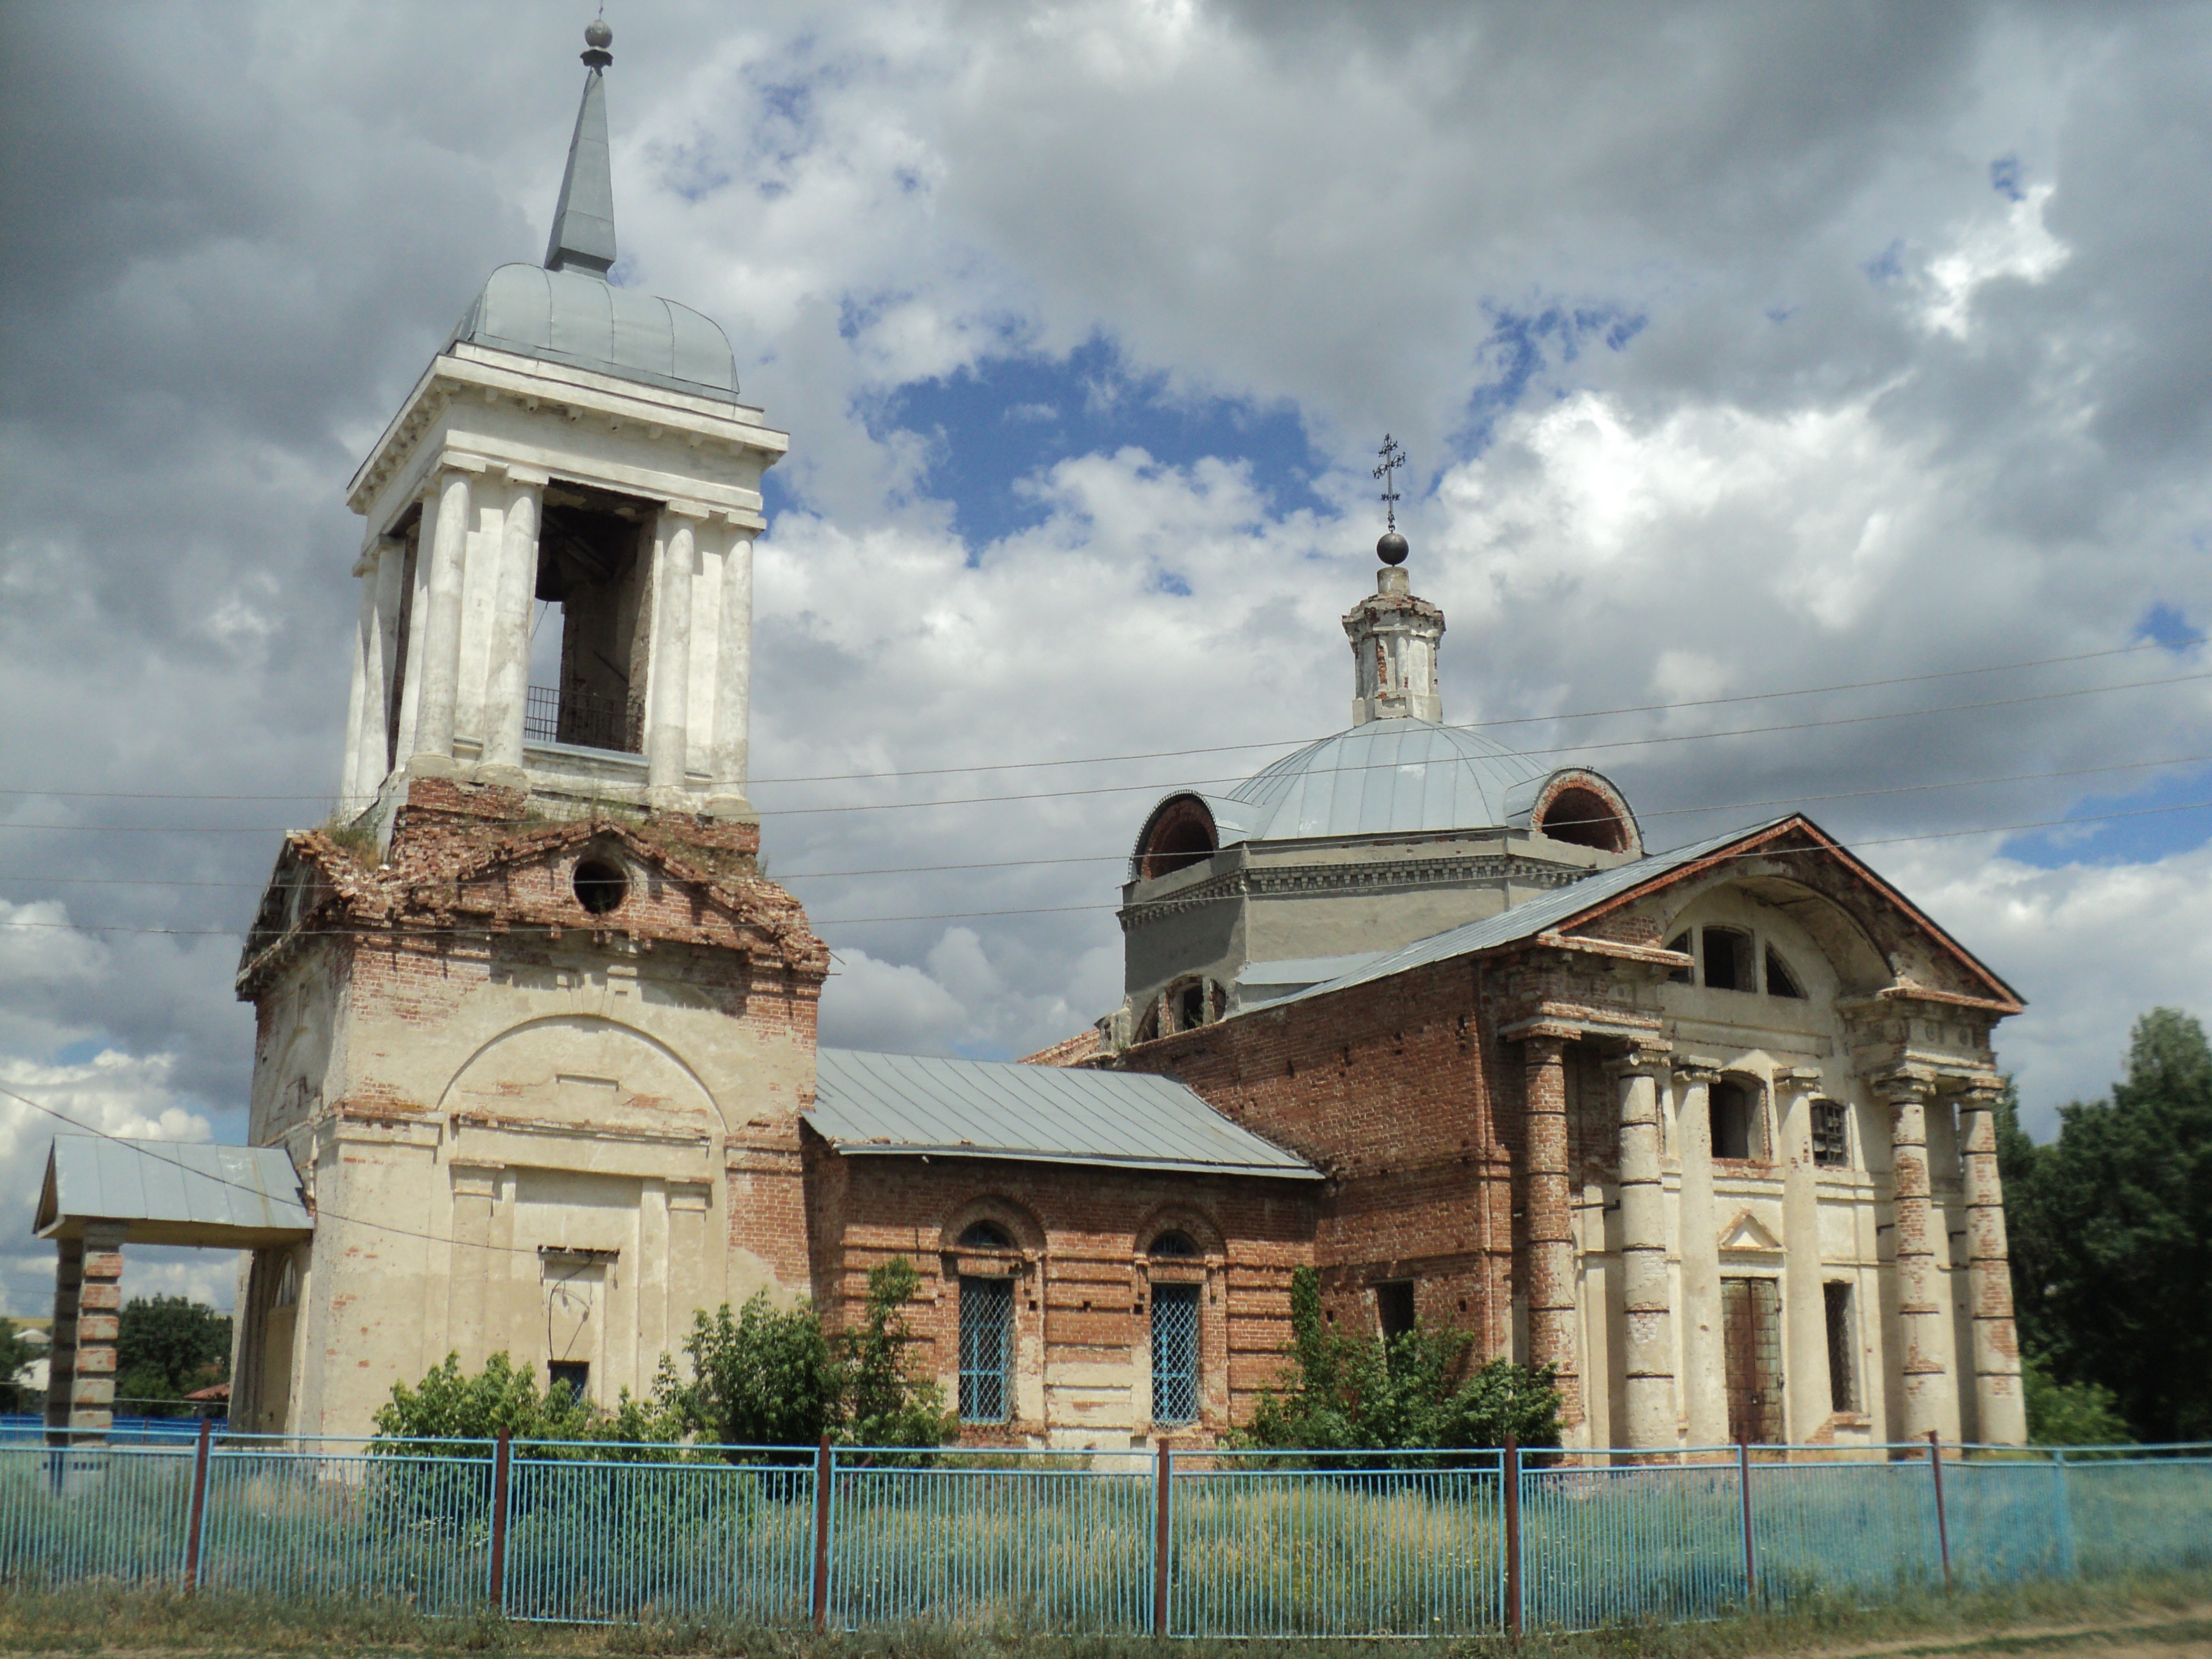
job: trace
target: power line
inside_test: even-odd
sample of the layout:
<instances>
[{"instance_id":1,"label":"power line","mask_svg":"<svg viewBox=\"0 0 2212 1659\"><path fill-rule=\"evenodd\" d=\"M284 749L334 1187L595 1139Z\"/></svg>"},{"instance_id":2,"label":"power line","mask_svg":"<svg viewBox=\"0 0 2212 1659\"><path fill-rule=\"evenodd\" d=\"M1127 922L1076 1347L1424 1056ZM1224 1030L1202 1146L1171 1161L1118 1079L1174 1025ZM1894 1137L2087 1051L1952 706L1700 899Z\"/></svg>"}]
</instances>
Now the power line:
<instances>
[{"instance_id":1,"label":"power line","mask_svg":"<svg viewBox=\"0 0 2212 1659\"><path fill-rule=\"evenodd\" d=\"M1536 724L1729 705L1884 687L2068 664L2175 647L2161 641L2144 641L2124 647L2034 659L1825 685L1480 721L1451 723L1446 729L1473 732ZM869 781L1100 764L1234 752L1264 748L1296 748L1311 741L1310 738L1289 738L1162 750L1135 751L1125 754L843 774L752 778L750 786ZM70 799L238 801L332 800L330 791L257 794L213 794L0 787L0 795L47 796ZM2191 647L2205 642L2204 635L2176 642Z\"/></svg>"},{"instance_id":2,"label":"power line","mask_svg":"<svg viewBox=\"0 0 2212 1659\"><path fill-rule=\"evenodd\" d=\"M1990 824L1834 843L1847 850L1981 835L2003 834L2211 808L2210 799L2002 824ZM1027 907L903 915L809 918L813 927L1121 909L1120 902ZM154 927L95 923L10 921L0 921L0 931L9 927L175 937L240 938L240 929ZM425 930L390 927L304 929L284 933L283 938L353 938L389 939L420 936ZM575 924L506 925L499 927L448 925L434 931L453 936L513 936L542 931L592 931ZM1129 907L1141 911L1158 901L1149 901Z\"/></svg>"},{"instance_id":3,"label":"power line","mask_svg":"<svg viewBox=\"0 0 2212 1659\"><path fill-rule=\"evenodd\" d=\"M1826 802L2094 775L2163 767L2212 763L2212 753L2085 767L2025 772L1979 779L1959 779L1790 797L1638 810L1637 819L1805 805ZM769 878L780 882L1127 861L1132 856L1127 850L1102 854L995 860L916 866L896 866L842 871L784 871L773 872ZM0 872L0 881L79 885L121 885L164 888L262 890L268 883L173 881L157 878L87 878ZM1560 827L1596 820L1549 820Z\"/></svg>"},{"instance_id":4,"label":"power line","mask_svg":"<svg viewBox=\"0 0 2212 1659\"><path fill-rule=\"evenodd\" d=\"M1745 736L1790 732L2021 706L2137 689L2155 688L2212 680L2212 672L1960 703L1705 732L1681 733L1516 751L1518 758L1555 757ZM765 809L758 814L763 818L998 804L1192 788L1207 785L1248 781L1243 778L1224 777L951 799L849 803L823 806ZM292 826L207 825L173 826L0 823L0 830L132 833L288 833ZM1397 769L1402 763L1392 761L1325 769L1329 775Z\"/></svg>"}]
</instances>

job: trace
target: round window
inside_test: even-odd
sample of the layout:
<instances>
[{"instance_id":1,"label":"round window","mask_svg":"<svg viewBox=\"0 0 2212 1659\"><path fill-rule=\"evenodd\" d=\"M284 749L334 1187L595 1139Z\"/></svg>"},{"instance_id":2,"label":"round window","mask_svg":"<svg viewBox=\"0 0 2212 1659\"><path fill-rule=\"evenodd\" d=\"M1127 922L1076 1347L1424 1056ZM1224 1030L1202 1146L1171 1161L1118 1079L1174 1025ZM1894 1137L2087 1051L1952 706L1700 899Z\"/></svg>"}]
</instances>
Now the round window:
<instances>
[{"instance_id":1,"label":"round window","mask_svg":"<svg viewBox=\"0 0 2212 1659\"><path fill-rule=\"evenodd\" d=\"M572 882L577 900L586 912L599 916L616 910L625 900L629 882L621 866L605 857L587 857L577 865Z\"/></svg>"}]
</instances>

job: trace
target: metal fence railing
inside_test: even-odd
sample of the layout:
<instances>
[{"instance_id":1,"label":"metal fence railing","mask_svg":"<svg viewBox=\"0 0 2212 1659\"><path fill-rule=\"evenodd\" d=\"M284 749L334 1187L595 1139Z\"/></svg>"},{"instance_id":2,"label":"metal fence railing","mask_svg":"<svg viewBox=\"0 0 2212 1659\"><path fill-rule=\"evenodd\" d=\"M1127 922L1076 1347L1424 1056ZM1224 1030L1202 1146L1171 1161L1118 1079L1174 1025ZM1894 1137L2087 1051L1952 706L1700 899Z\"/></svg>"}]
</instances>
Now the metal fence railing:
<instances>
[{"instance_id":1,"label":"metal fence railing","mask_svg":"<svg viewBox=\"0 0 2212 1659\"><path fill-rule=\"evenodd\" d=\"M276 1595L398 1599L431 1613L497 1607L513 1618L590 1623L663 1616L853 1628L1007 1622L1040 1629L1230 1636L1423 1635L1587 1628L1622 1619L1705 1619L1745 1607L1876 1602L1912 1589L2212 1566L2212 1445L2071 1449L1905 1447L1708 1448L1663 1455L1576 1450L1349 1454L574 1445L443 1441L390 1443L228 1436L210 1425L137 1445L0 1446L0 1583L179 1584Z\"/></svg>"}]
</instances>

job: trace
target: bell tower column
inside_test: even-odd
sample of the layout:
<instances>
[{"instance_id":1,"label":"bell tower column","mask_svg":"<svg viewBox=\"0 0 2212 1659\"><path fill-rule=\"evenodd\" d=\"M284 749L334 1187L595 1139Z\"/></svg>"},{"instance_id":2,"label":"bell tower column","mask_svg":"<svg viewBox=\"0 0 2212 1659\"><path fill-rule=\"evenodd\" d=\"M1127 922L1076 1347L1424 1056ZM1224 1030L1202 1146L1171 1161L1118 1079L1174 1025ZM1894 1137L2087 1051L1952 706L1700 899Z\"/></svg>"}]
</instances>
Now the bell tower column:
<instances>
[{"instance_id":1,"label":"bell tower column","mask_svg":"<svg viewBox=\"0 0 2212 1659\"><path fill-rule=\"evenodd\" d=\"M427 617L418 619L416 630L422 647L422 669L410 769L427 775L451 775L458 696L462 599L466 546L473 493L471 473L449 463L440 466L434 487L434 519L426 508L425 523L430 544L425 550L428 568Z\"/></svg>"},{"instance_id":2,"label":"bell tower column","mask_svg":"<svg viewBox=\"0 0 2212 1659\"><path fill-rule=\"evenodd\" d=\"M647 747L649 803L658 810L682 806L686 796L690 669L690 647L693 606L692 579L697 554L696 526L706 518L705 510L685 503L671 503L661 514L653 636L649 661L651 706Z\"/></svg>"},{"instance_id":3,"label":"bell tower column","mask_svg":"<svg viewBox=\"0 0 2212 1659\"><path fill-rule=\"evenodd\" d=\"M749 694L752 612L752 537L746 530L734 527L722 558L714 729L712 738L712 787L707 811L720 817L751 817L753 810L746 794L749 764Z\"/></svg>"},{"instance_id":4,"label":"bell tower column","mask_svg":"<svg viewBox=\"0 0 2212 1659\"><path fill-rule=\"evenodd\" d=\"M531 647L531 605L536 586L538 559L538 526L544 475L510 468L508 497L501 521L485 704L486 737L480 775L483 781L509 787L527 787L522 766Z\"/></svg>"}]
</instances>

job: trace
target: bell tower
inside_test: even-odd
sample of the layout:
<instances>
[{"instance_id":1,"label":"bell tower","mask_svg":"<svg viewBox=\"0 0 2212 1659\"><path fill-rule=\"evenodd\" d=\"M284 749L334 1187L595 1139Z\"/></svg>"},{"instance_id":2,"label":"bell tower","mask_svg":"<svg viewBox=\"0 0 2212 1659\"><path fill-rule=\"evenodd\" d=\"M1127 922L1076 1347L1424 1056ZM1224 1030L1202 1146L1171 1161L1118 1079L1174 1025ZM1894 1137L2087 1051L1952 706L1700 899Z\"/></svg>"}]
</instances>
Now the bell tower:
<instances>
[{"instance_id":1,"label":"bell tower","mask_svg":"<svg viewBox=\"0 0 2212 1659\"><path fill-rule=\"evenodd\" d=\"M287 1152L314 1208L310 1241L251 1253L240 1286L234 1424L259 1431L362 1434L395 1382L416 1382L450 1352L472 1371L496 1353L602 1403L645 1389L699 1309L813 1291L799 1124L814 1096L816 1015L829 957L796 900L759 872L759 824L746 794L752 539L764 526L759 483L787 441L741 399L727 338L699 312L619 284L605 106L611 32L589 27L584 86L544 261L495 270L350 482L348 503L366 522L338 826L289 835L247 936L235 987L258 1016L249 1139Z\"/></svg>"},{"instance_id":2,"label":"bell tower","mask_svg":"<svg viewBox=\"0 0 2212 1659\"><path fill-rule=\"evenodd\" d=\"M434 777L526 792L554 816L590 801L745 819L753 538L764 527L759 481L788 445L740 396L732 355L722 330L692 308L610 282L617 252L605 106L611 32L596 21L587 33L585 84L544 264L497 268L349 483L348 504L368 525L356 573L362 585L340 791L343 817L368 819L385 838L412 781Z\"/></svg>"}]
</instances>

